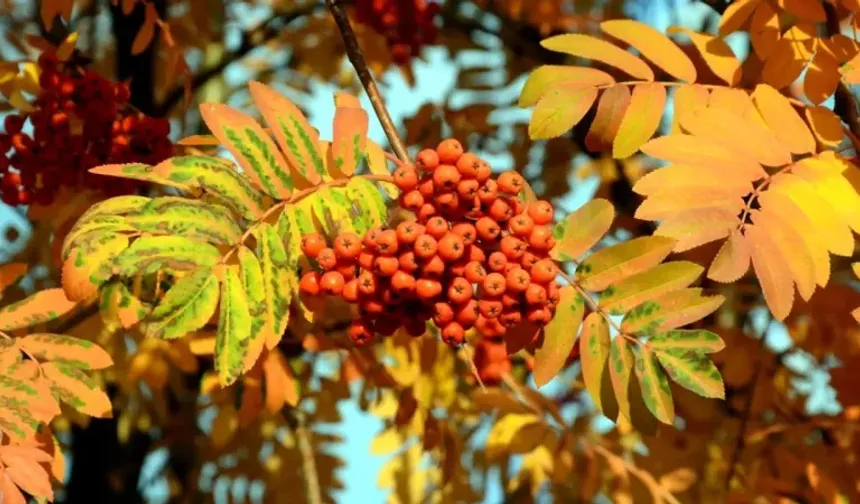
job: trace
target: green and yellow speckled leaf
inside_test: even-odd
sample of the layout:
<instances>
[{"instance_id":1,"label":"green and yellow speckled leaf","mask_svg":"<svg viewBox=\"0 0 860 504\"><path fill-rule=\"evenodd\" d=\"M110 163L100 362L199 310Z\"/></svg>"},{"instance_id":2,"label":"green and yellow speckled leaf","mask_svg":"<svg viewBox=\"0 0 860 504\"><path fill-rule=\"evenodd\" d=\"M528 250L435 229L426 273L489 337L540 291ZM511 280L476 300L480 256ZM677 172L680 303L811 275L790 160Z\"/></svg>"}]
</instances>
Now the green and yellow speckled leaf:
<instances>
[{"instance_id":1,"label":"green and yellow speckled leaf","mask_svg":"<svg viewBox=\"0 0 860 504\"><path fill-rule=\"evenodd\" d=\"M150 311L150 307L134 296L128 288L124 284L117 280L113 280L104 285L101 289L100 307L100 311L106 322L119 321L123 328L127 329L136 325L148 315Z\"/></svg>"},{"instance_id":2,"label":"green and yellow speckled leaf","mask_svg":"<svg viewBox=\"0 0 860 504\"><path fill-rule=\"evenodd\" d=\"M298 177L297 186L300 180L306 182L300 185L317 185L326 173L320 149L318 133L311 126L302 112L288 99L273 89L259 82L251 81L249 87L251 96L273 133L289 163L293 175Z\"/></svg>"},{"instance_id":3,"label":"green and yellow speckled leaf","mask_svg":"<svg viewBox=\"0 0 860 504\"><path fill-rule=\"evenodd\" d=\"M556 240L556 244L550 252L551 257L559 261L575 260L593 247L606 233L610 229L615 213L614 208L608 200L598 198L590 201L580 208L570 214L562 221L556 224L553 230Z\"/></svg>"},{"instance_id":4,"label":"green and yellow speckled leaf","mask_svg":"<svg viewBox=\"0 0 860 504\"><path fill-rule=\"evenodd\" d=\"M153 166L140 163L128 163L126 164L115 164L101 165L87 170L91 173L95 174L150 182L186 190L190 189L190 186L178 180L172 180L166 177L161 173L156 172Z\"/></svg>"},{"instance_id":5,"label":"green and yellow speckled leaf","mask_svg":"<svg viewBox=\"0 0 860 504\"><path fill-rule=\"evenodd\" d=\"M313 314L299 299L299 279L303 273L309 269L310 265L306 257L301 253L301 236L313 231L313 224L310 217L304 209L292 205L287 207L278 219L278 234L285 240L285 251L287 255L287 267L288 273L287 277L291 298L296 300L296 304L302 317L309 321L313 319Z\"/></svg>"},{"instance_id":6,"label":"green and yellow speckled leaf","mask_svg":"<svg viewBox=\"0 0 860 504\"><path fill-rule=\"evenodd\" d=\"M165 269L173 271L185 271L192 270L202 267L212 267L220 261L221 255L217 248L207 243L180 236L145 236L138 239L116 257L116 266L121 276L129 276L140 273L145 274L151 274L160 269Z\"/></svg>"},{"instance_id":7,"label":"green and yellow speckled leaf","mask_svg":"<svg viewBox=\"0 0 860 504\"><path fill-rule=\"evenodd\" d=\"M254 365L260 356L267 338L265 333L267 317L265 293L265 284L261 265L257 257L249 248L243 246L238 249L237 257L240 269L240 276L247 301L251 322L249 336L243 364L243 371L248 372ZM291 286L285 286L282 288L291 288Z\"/></svg>"},{"instance_id":8,"label":"green and yellow speckled leaf","mask_svg":"<svg viewBox=\"0 0 860 504\"><path fill-rule=\"evenodd\" d=\"M652 337L648 340L648 344L655 350L682 350L703 353L715 353L725 348L725 344L721 338L715 333L705 330L694 329L696 330L673 330L660 333Z\"/></svg>"},{"instance_id":9,"label":"green and yellow speckled leaf","mask_svg":"<svg viewBox=\"0 0 860 504\"><path fill-rule=\"evenodd\" d=\"M65 261L68 259L72 249L79 246L84 249L91 248L90 244L97 237L108 234L117 236L121 233L131 233L136 230L129 224L128 224L123 216L96 215L87 219L86 221L78 221L66 237L61 252L61 258Z\"/></svg>"},{"instance_id":10,"label":"green and yellow speckled leaf","mask_svg":"<svg viewBox=\"0 0 860 504\"><path fill-rule=\"evenodd\" d=\"M221 294L218 329L216 335L214 366L218 376L220 385L225 388L235 382L243 370L249 339L251 335L252 319L243 283L239 276L237 265L230 265L225 269L224 276L221 286Z\"/></svg>"},{"instance_id":11,"label":"green and yellow speckled leaf","mask_svg":"<svg viewBox=\"0 0 860 504\"><path fill-rule=\"evenodd\" d=\"M542 346L535 353L533 377L537 386L539 387L549 382L564 366L576 341L585 308L585 301L572 285L561 287L559 302L554 317L544 329L544 337Z\"/></svg>"},{"instance_id":12,"label":"green and yellow speckled leaf","mask_svg":"<svg viewBox=\"0 0 860 504\"><path fill-rule=\"evenodd\" d=\"M345 107L336 107L333 125L333 135L331 151L336 172L341 177L346 177L352 175L360 164L366 149L369 118L367 112L361 108Z\"/></svg>"},{"instance_id":13,"label":"green and yellow speckled leaf","mask_svg":"<svg viewBox=\"0 0 860 504\"><path fill-rule=\"evenodd\" d=\"M287 170L287 164L277 147L265 130L249 116L235 109L219 103L202 103L199 108L203 120L213 133L236 159L243 169L243 173L250 179L253 184L274 198L281 200L288 199L294 187L293 181Z\"/></svg>"},{"instance_id":14,"label":"green and yellow speckled leaf","mask_svg":"<svg viewBox=\"0 0 860 504\"><path fill-rule=\"evenodd\" d=\"M54 320L68 313L77 305L76 301L68 299L63 289L59 288L51 288L38 291L19 301L0 308L0 330L5 331L15 330Z\"/></svg>"},{"instance_id":15,"label":"green and yellow speckled leaf","mask_svg":"<svg viewBox=\"0 0 860 504\"><path fill-rule=\"evenodd\" d=\"M583 288L593 291L601 291L613 284L632 275L645 271L658 264L670 254L676 242L673 238L658 236L646 236L637 238L602 249L587 257L577 268L576 273L578 281Z\"/></svg>"},{"instance_id":16,"label":"green and yellow speckled leaf","mask_svg":"<svg viewBox=\"0 0 860 504\"><path fill-rule=\"evenodd\" d=\"M13 439L20 441L30 440L36 434L36 430L40 428L40 423L33 415L30 410L32 406L28 402L12 398L0 397L0 428Z\"/></svg>"},{"instance_id":17,"label":"green and yellow speckled leaf","mask_svg":"<svg viewBox=\"0 0 860 504\"><path fill-rule=\"evenodd\" d=\"M674 406L671 392L666 374L660 366L653 351L644 345L633 346L633 352L635 356L635 370L640 386L644 402L653 415L661 422L672 425L674 418Z\"/></svg>"},{"instance_id":18,"label":"green and yellow speckled leaf","mask_svg":"<svg viewBox=\"0 0 860 504\"><path fill-rule=\"evenodd\" d=\"M213 315L218 304L218 297L219 291L218 280L211 268L201 268L181 278L171 287L153 310L146 325L146 334L150 337L165 339L177 339L204 326Z\"/></svg>"},{"instance_id":19,"label":"green and yellow speckled leaf","mask_svg":"<svg viewBox=\"0 0 860 504\"><path fill-rule=\"evenodd\" d=\"M354 178L346 185L346 193L353 204L349 211L353 230L360 235L364 235L371 228L382 225L387 222L388 212L382 194L374 183L363 179Z\"/></svg>"},{"instance_id":20,"label":"green and yellow speckled leaf","mask_svg":"<svg viewBox=\"0 0 860 504\"><path fill-rule=\"evenodd\" d=\"M667 293L652 300L641 303L626 314L620 327L626 333L648 332L673 329L699 320L715 311L725 300L723 295L702 296L702 288L687 288Z\"/></svg>"},{"instance_id":21,"label":"green and yellow speckled leaf","mask_svg":"<svg viewBox=\"0 0 860 504\"><path fill-rule=\"evenodd\" d=\"M603 375L610 352L611 343L608 324L605 319L600 313L592 312L584 320L580 342L580 356L583 380L588 391L597 409L602 412L601 386L604 380Z\"/></svg>"},{"instance_id":22,"label":"green and yellow speckled leaf","mask_svg":"<svg viewBox=\"0 0 860 504\"><path fill-rule=\"evenodd\" d=\"M289 308L291 300L289 281L290 272L287 260L287 254L282 240L273 226L265 223L257 228L254 233L257 242L256 253L261 265L264 290L266 321L265 330L267 348L272 349L277 345L286 329L289 319Z\"/></svg>"},{"instance_id":23,"label":"green and yellow speckled leaf","mask_svg":"<svg viewBox=\"0 0 860 504\"><path fill-rule=\"evenodd\" d=\"M629 277L602 291L598 297L600 305L614 315L620 315L640 304L669 292L686 287L698 278L703 271L703 267L695 263L687 261L673 261L658 265L648 270Z\"/></svg>"},{"instance_id":24,"label":"green and yellow speckled leaf","mask_svg":"<svg viewBox=\"0 0 860 504\"><path fill-rule=\"evenodd\" d=\"M78 219L76 224L80 224L85 222L94 217L102 215L111 216L122 216L139 210L151 200L151 198L137 195L124 195L114 197L101 201L95 203L86 210Z\"/></svg>"},{"instance_id":25,"label":"green and yellow speckled leaf","mask_svg":"<svg viewBox=\"0 0 860 504\"><path fill-rule=\"evenodd\" d=\"M672 379L681 386L703 397L725 399L725 390L722 378L717 368L707 356L696 352L680 349L655 349L655 353L661 365Z\"/></svg>"},{"instance_id":26,"label":"green and yellow speckled leaf","mask_svg":"<svg viewBox=\"0 0 860 504\"><path fill-rule=\"evenodd\" d=\"M364 160L367 165L368 171L373 174L386 175L390 175L391 171L389 170L384 151L378 144L368 139L366 145L366 151L364 156ZM393 183L382 182L380 185L390 198L396 198L399 194L399 190Z\"/></svg>"},{"instance_id":27,"label":"green and yellow speckled leaf","mask_svg":"<svg viewBox=\"0 0 860 504\"><path fill-rule=\"evenodd\" d=\"M159 174L175 182L180 182L190 187L202 189L208 194L216 196L224 205L232 209L242 217L249 220L257 220L263 215L265 208L263 200L264 194L252 184L249 178L237 172L233 165L220 158L208 156L182 156L169 158L156 166L153 170Z\"/></svg>"},{"instance_id":28,"label":"green and yellow speckled leaf","mask_svg":"<svg viewBox=\"0 0 860 504\"><path fill-rule=\"evenodd\" d=\"M328 236L335 236L341 232L351 230L352 226L350 213L351 203L343 192L339 192L334 188L328 188L322 187L311 196L306 199L310 204L314 216L321 225L324 234Z\"/></svg>"},{"instance_id":29,"label":"green and yellow speckled leaf","mask_svg":"<svg viewBox=\"0 0 860 504\"><path fill-rule=\"evenodd\" d=\"M616 401L618 405L620 414L629 420L632 419L631 412L631 404L629 396L628 388L635 361L634 355L626 339L619 335L612 342L610 347L609 366L610 378Z\"/></svg>"},{"instance_id":30,"label":"green and yellow speckled leaf","mask_svg":"<svg viewBox=\"0 0 860 504\"><path fill-rule=\"evenodd\" d=\"M104 369L112 365L113 361L109 354L102 348L90 341L60 334L42 333L34 333L20 339L20 345L27 352L40 361L46 361L61 360L70 365L86 370Z\"/></svg>"},{"instance_id":31,"label":"green and yellow speckled leaf","mask_svg":"<svg viewBox=\"0 0 860 504\"><path fill-rule=\"evenodd\" d=\"M113 274L113 269L117 257L127 250L130 241L127 236L110 232L93 232L86 235L89 239L80 241L79 245L72 249L63 264L61 280L63 287L69 299L80 301L84 300L95 294L101 285L108 281Z\"/></svg>"},{"instance_id":32,"label":"green and yellow speckled leaf","mask_svg":"<svg viewBox=\"0 0 860 504\"><path fill-rule=\"evenodd\" d=\"M62 361L47 362L41 366L44 377L51 381L50 388L52 392L58 396L61 401L71 406L83 414L99 418L110 418L112 414L112 405L106 393L98 386L97 382L80 369Z\"/></svg>"},{"instance_id":33,"label":"green and yellow speckled leaf","mask_svg":"<svg viewBox=\"0 0 860 504\"><path fill-rule=\"evenodd\" d=\"M221 205L178 197L164 196L152 200L141 209L125 217L126 221L137 230L158 235L179 235L211 243L224 245L237 243L242 235L242 230L229 209Z\"/></svg>"}]
</instances>

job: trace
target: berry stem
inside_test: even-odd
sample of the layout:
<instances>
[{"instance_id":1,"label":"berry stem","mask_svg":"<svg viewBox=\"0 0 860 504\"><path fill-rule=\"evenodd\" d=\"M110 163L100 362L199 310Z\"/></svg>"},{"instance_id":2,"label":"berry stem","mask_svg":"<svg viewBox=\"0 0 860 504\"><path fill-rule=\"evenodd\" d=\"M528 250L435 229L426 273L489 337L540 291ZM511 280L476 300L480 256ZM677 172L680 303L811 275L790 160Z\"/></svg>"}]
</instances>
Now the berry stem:
<instances>
[{"instance_id":1,"label":"berry stem","mask_svg":"<svg viewBox=\"0 0 860 504\"><path fill-rule=\"evenodd\" d=\"M409 156L406 148L399 136L396 128L385 106L379 91L367 65L365 58L344 9L337 0L326 0L326 4L331 12L341 34L349 60L357 72L359 79L367 93L377 116L387 136L392 148L399 159L405 163L409 163Z\"/></svg>"}]
</instances>

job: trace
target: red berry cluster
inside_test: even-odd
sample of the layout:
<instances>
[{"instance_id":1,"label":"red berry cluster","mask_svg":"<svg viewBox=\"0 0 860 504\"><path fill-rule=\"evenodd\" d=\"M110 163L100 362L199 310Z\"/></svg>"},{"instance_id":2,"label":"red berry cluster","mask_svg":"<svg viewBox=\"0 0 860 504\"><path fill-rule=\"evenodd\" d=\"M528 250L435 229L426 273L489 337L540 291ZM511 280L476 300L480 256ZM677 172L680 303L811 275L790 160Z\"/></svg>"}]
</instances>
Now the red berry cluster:
<instances>
[{"instance_id":1,"label":"red berry cluster","mask_svg":"<svg viewBox=\"0 0 860 504\"><path fill-rule=\"evenodd\" d=\"M317 234L303 236L302 248L305 255L316 260L322 272L312 271L303 276L300 287L304 295L338 295L348 302L358 304L361 317L350 327L350 335L356 344L369 343L374 333L391 336L400 326L415 336L424 334L426 321L432 320L441 331L442 340L451 345L462 344L466 330L474 327L486 338L497 339L524 319L542 326L551 320L559 295L556 264L547 256L555 241L550 226L553 219L553 208L546 200L526 204L517 196L525 187L525 180L517 172L507 172L494 179L488 164L472 153L464 153L462 145L454 139L442 141L436 149L425 149L418 154L415 165L402 165L393 174L394 183L402 190L398 206L415 214L415 219L402 222L392 229L374 228L362 238L352 232L336 236L332 248Z\"/></svg>"},{"instance_id":2,"label":"red berry cluster","mask_svg":"<svg viewBox=\"0 0 860 504\"><path fill-rule=\"evenodd\" d=\"M357 0L355 4L357 21L370 26L385 37L394 61L399 64L405 64L414 56L418 54L423 45L433 43L436 36L436 28L432 21L439 9L439 5L435 3L429 3L424 0Z\"/></svg>"},{"instance_id":3,"label":"red berry cluster","mask_svg":"<svg viewBox=\"0 0 860 504\"><path fill-rule=\"evenodd\" d=\"M498 384L502 381L502 376L510 372L512 366L504 342L485 340L480 341L476 346L474 361L476 367L478 371L478 375L482 383L489 386L493 386Z\"/></svg>"},{"instance_id":4,"label":"red berry cluster","mask_svg":"<svg viewBox=\"0 0 860 504\"><path fill-rule=\"evenodd\" d=\"M101 190L110 196L134 191L142 182L87 173L89 169L104 164L140 162L154 165L172 155L173 146L168 138L169 124L167 120L148 117L133 109L128 103L130 94L127 84L115 84L95 73L72 63L61 62L52 54L44 52L39 59L41 92L34 102L34 110L26 115L8 115L4 122L4 133L0 133L0 191L3 202L9 205L37 203L50 204L61 186L74 188L82 186ZM32 135L23 131L27 119L32 127Z\"/></svg>"}]
</instances>

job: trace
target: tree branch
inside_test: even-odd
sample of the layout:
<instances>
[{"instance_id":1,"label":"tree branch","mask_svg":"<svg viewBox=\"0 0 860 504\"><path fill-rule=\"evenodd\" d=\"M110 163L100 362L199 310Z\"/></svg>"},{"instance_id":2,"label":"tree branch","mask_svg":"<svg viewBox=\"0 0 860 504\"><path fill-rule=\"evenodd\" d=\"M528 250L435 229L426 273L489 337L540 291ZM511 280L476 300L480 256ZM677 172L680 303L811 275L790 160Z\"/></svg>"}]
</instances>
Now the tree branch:
<instances>
[{"instance_id":1,"label":"tree branch","mask_svg":"<svg viewBox=\"0 0 860 504\"><path fill-rule=\"evenodd\" d=\"M343 39L348 58L355 69L361 82L369 97L372 105L394 152L401 161L409 163L409 155L385 106L380 93L370 72L364 56L348 18L342 6L338 4L336 0L326 0L326 4L330 11L337 25Z\"/></svg>"},{"instance_id":2,"label":"tree branch","mask_svg":"<svg viewBox=\"0 0 860 504\"><path fill-rule=\"evenodd\" d=\"M307 426L303 413L297 410L289 410L285 415L295 434L298 449L300 453L302 461L302 472L306 487L307 504L323 504L322 493L311 439L313 435Z\"/></svg>"}]
</instances>

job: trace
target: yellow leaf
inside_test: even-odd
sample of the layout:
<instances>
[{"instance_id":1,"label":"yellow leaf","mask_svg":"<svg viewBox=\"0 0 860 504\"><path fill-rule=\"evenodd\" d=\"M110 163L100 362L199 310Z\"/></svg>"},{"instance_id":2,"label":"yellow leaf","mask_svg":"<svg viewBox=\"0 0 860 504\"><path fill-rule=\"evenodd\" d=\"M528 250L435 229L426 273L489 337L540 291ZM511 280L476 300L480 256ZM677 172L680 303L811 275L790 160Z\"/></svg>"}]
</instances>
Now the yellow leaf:
<instances>
[{"instance_id":1,"label":"yellow leaf","mask_svg":"<svg viewBox=\"0 0 860 504\"><path fill-rule=\"evenodd\" d=\"M638 79L649 81L653 81L655 77L652 70L644 61L630 53L606 41L583 34L565 34L551 37L540 42L542 46L552 51L565 53L580 57L599 61L619 69Z\"/></svg>"},{"instance_id":2,"label":"yellow leaf","mask_svg":"<svg viewBox=\"0 0 860 504\"><path fill-rule=\"evenodd\" d=\"M554 87L537 103L530 121L528 130L529 136L533 139L547 139L559 136L565 133L577 124L584 116L597 98L598 90L593 87L564 83Z\"/></svg>"},{"instance_id":3,"label":"yellow leaf","mask_svg":"<svg viewBox=\"0 0 860 504\"><path fill-rule=\"evenodd\" d=\"M697 479L696 473L692 470L688 468L679 468L660 477L659 482L660 486L673 493L680 493L685 491L693 485Z\"/></svg>"},{"instance_id":4,"label":"yellow leaf","mask_svg":"<svg viewBox=\"0 0 860 504\"><path fill-rule=\"evenodd\" d=\"M790 314L794 296L794 288L789 269L779 256L779 252L765 231L753 223L745 228L745 235L750 245L752 263L757 277L758 277L765 300L771 312L776 319L781 321Z\"/></svg>"},{"instance_id":5,"label":"yellow leaf","mask_svg":"<svg viewBox=\"0 0 860 504\"><path fill-rule=\"evenodd\" d=\"M3 307L0 311L0 330L13 330L31 326L57 318L71 311L78 304L68 299L62 288L52 288L39 291L20 301Z\"/></svg>"},{"instance_id":6,"label":"yellow leaf","mask_svg":"<svg viewBox=\"0 0 860 504\"><path fill-rule=\"evenodd\" d=\"M535 351L533 377L536 385L540 387L549 382L564 366L576 341L585 308L585 301L573 286L568 285L560 289L558 306L552 320L544 327L544 336L542 346Z\"/></svg>"},{"instance_id":7,"label":"yellow leaf","mask_svg":"<svg viewBox=\"0 0 860 504\"><path fill-rule=\"evenodd\" d=\"M608 310L610 314L623 314L641 303L655 298L668 292L686 287L698 278L704 268L698 264L687 261L673 261L657 265L648 270L629 277L616 283L610 288L600 293L598 299L601 307Z\"/></svg>"},{"instance_id":8,"label":"yellow leaf","mask_svg":"<svg viewBox=\"0 0 860 504\"><path fill-rule=\"evenodd\" d=\"M671 134L653 139L641 147L641 151L648 155L674 164L700 167L709 169L716 177L730 169L751 181L766 177L766 173L756 160L747 156L742 152L737 152L710 138L681 134Z\"/></svg>"},{"instance_id":9,"label":"yellow leaf","mask_svg":"<svg viewBox=\"0 0 860 504\"><path fill-rule=\"evenodd\" d=\"M373 455L387 455L393 453L402 447L404 440L403 436L398 431L396 427L390 427L374 437L371 443L370 452Z\"/></svg>"},{"instance_id":10,"label":"yellow leaf","mask_svg":"<svg viewBox=\"0 0 860 504\"><path fill-rule=\"evenodd\" d=\"M785 147L795 154L803 154L814 152L816 147L815 140L802 118L797 113L788 99L772 87L765 84L759 84L753 94L754 103L765 121Z\"/></svg>"},{"instance_id":11,"label":"yellow leaf","mask_svg":"<svg viewBox=\"0 0 860 504\"><path fill-rule=\"evenodd\" d=\"M599 250L583 260L577 268L576 275L581 286L585 289L593 291L601 291L613 284L630 276L647 270L658 264L670 254L676 240L664 237L645 236L636 238Z\"/></svg>"},{"instance_id":12,"label":"yellow leaf","mask_svg":"<svg viewBox=\"0 0 860 504\"><path fill-rule=\"evenodd\" d=\"M817 1L801 0L777 0L777 5L787 12L805 21L809 21L818 23L822 23L826 21L826 14L821 2Z\"/></svg>"},{"instance_id":13,"label":"yellow leaf","mask_svg":"<svg viewBox=\"0 0 860 504\"><path fill-rule=\"evenodd\" d=\"M736 151L743 152L748 157L765 166L780 166L792 163L791 152L781 144L772 130L760 122L746 118L737 111L729 109L719 108L712 106L706 109L700 109L684 116L681 123L682 127L698 137L709 138Z\"/></svg>"},{"instance_id":14,"label":"yellow leaf","mask_svg":"<svg viewBox=\"0 0 860 504\"><path fill-rule=\"evenodd\" d=\"M692 62L682 50L667 37L649 25L637 21L626 19L603 21L600 25L601 30L609 35L626 43L640 52L640 54L671 75L681 80L691 83L695 82L697 75L696 69Z\"/></svg>"},{"instance_id":15,"label":"yellow leaf","mask_svg":"<svg viewBox=\"0 0 860 504\"><path fill-rule=\"evenodd\" d=\"M636 85L633 91L630 102L619 127L616 138L613 143L613 157L617 159L624 159L636 153L643 144L651 138L659 126L662 115L666 102L666 89L662 84L656 83Z\"/></svg>"},{"instance_id":16,"label":"yellow leaf","mask_svg":"<svg viewBox=\"0 0 860 504\"><path fill-rule=\"evenodd\" d=\"M673 218L662 221L654 233L655 236L670 237L678 241L672 251L682 252L719 239L729 236L731 230L737 227L738 221L737 212L731 208L715 207L686 211Z\"/></svg>"},{"instance_id":17,"label":"yellow leaf","mask_svg":"<svg viewBox=\"0 0 860 504\"><path fill-rule=\"evenodd\" d=\"M529 74L519 98L519 106L525 108L536 104L546 93L549 89L559 83L579 84L585 86L600 87L614 84L615 80L612 76L600 70L589 67L550 65L542 65Z\"/></svg>"},{"instance_id":18,"label":"yellow leaf","mask_svg":"<svg viewBox=\"0 0 860 504\"><path fill-rule=\"evenodd\" d=\"M550 252L551 257L560 261L575 260L588 251L601 239L610 228L615 216L614 208L610 202L602 198L598 198L590 201L575 211L571 213L562 221L555 225L553 232L556 238L556 244Z\"/></svg>"},{"instance_id":19,"label":"yellow leaf","mask_svg":"<svg viewBox=\"0 0 860 504\"><path fill-rule=\"evenodd\" d=\"M804 79L804 92L811 103L817 105L826 100L835 92L840 80L840 75L838 71L838 62L832 55L825 51L819 50L812 59L807 69Z\"/></svg>"},{"instance_id":20,"label":"yellow leaf","mask_svg":"<svg viewBox=\"0 0 860 504\"><path fill-rule=\"evenodd\" d=\"M272 350L265 358L263 362L263 371L265 375L266 405L269 411L274 413L282 409L284 402L294 407L297 405L300 399L299 394L299 385L288 363L279 350Z\"/></svg>"},{"instance_id":21,"label":"yellow leaf","mask_svg":"<svg viewBox=\"0 0 860 504\"><path fill-rule=\"evenodd\" d=\"M597 152L608 150L612 145L631 99L630 89L625 85L617 85L606 89L602 93L598 102L596 113L585 139L586 146L589 150Z\"/></svg>"},{"instance_id":22,"label":"yellow leaf","mask_svg":"<svg viewBox=\"0 0 860 504\"><path fill-rule=\"evenodd\" d=\"M609 327L604 317L599 312L590 312L583 323L580 345L580 358L582 370L582 376L586 389L591 397L598 411L603 412L602 400L604 384L606 379L604 373L608 370L606 363L610 353L610 338Z\"/></svg>"},{"instance_id":23,"label":"yellow leaf","mask_svg":"<svg viewBox=\"0 0 860 504\"><path fill-rule=\"evenodd\" d=\"M814 107L808 107L804 110L806 119L817 141L826 147L833 148L838 146L842 141L844 135L842 123L838 116L831 110L825 107L819 106Z\"/></svg>"},{"instance_id":24,"label":"yellow leaf","mask_svg":"<svg viewBox=\"0 0 860 504\"><path fill-rule=\"evenodd\" d=\"M699 187L680 194L669 191L650 196L637 208L634 217L643 220L662 220L682 216L688 212L709 209L729 209L739 213L744 207L744 202L740 195L727 194L713 187Z\"/></svg>"},{"instance_id":25,"label":"yellow leaf","mask_svg":"<svg viewBox=\"0 0 860 504\"><path fill-rule=\"evenodd\" d=\"M722 39L714 37L710 35L698 33L689 29L675 26L670 26L667 31L671 33L684 33L689 36L697 50L701 55L705 62L714 74L728 84L734 86L740 82L741 74L741 65L737 58L731 49Z\"/></svg>"},{"instance_id":26,"label":"yellow leaf","mask_svg":"<svg viewBox=\"0 0 860 504\"><path fill-rule=\"evenodd\" d=\"M56 56L60 61L64 61L68 60L71 56L75 48L76 42L78 38L78 32L73 32L68 35L58 47L56 52Z\"/></svg>"},{"instance_id":27,"label":"yellow leaf","mask_svg":"<svg viewBox=\"0 0 860 504\"><path fill-rule=\"evenodd\" d=\"M770 57L781 37L781 32L779 18L777 12L771 7L770 3L762 1L758 4L752 16L749 32L752 45L755 52L763 61Z\"/></svg>"},{"instance_id":28,"label":"yellow leaf","mask_svg":"<svg viewBox=\"0 0 860 504\"><path fill-rule=\"evenodd\" d=\"M684 85L676 88L673 97L673 120L671 133L681 133L680 125L682 116L708 106L709 96L709 92L707 88L697 84L692 85Z\"/></svg>"},{"instance_id":29,"label":"yellow leaf","mask_svg":"<svg viewBox=\"0 0 860 504\"><path fill-rule=\"evenodd\" d=\"M750 263L750 247L744 236L739 230L735 229L732 232L728 240L724 242L714 259L707 273L707 277L718 282L729 283L735 282L743 276L748 271Z\"/></svg>"},{"instance_id":30,"label":"yellow leaf","mask_svg":"<svg viewBox=\"0 0 860 504\"><path fill-rule=\"evenodd\" d=\"M662 194L671 197L681 192L691 191L700 194L708 194L715 197L743 196L753 190L751 182L733 172L721 173L721 180L719 185L714 184L712 178L714 174L709 170L694 166L670 165L652 171L640 178L632 188L634 192L646 196L652 196Z\"/></svg>"},{"instance_id":31,"label":"yellow leaf","mask_svg":"<svg viewBox=\"0 0 860 504\"><path fill-rule=\"evenodd\" d=\"M750 17L759 3L763 3L762 0L736 0L727 6L720 19L718 34L722 37L739 30Z\"/></svg>"},{"instance_id":32,"label":"yellow leaf","mask_svg":"<svg viewBox=\"0 0 860 504\"><path fill-rule=\"evenodd\" d=\"M800 295L807 302L815 290L815 276L811 255L804 245L803 239L794 228L784 224L780 217L769 211L752 210L751 215L752 222L757 225L767 233L771 241L780 254L780 258L788 267Z\"/></svg>"}]
</instances>

